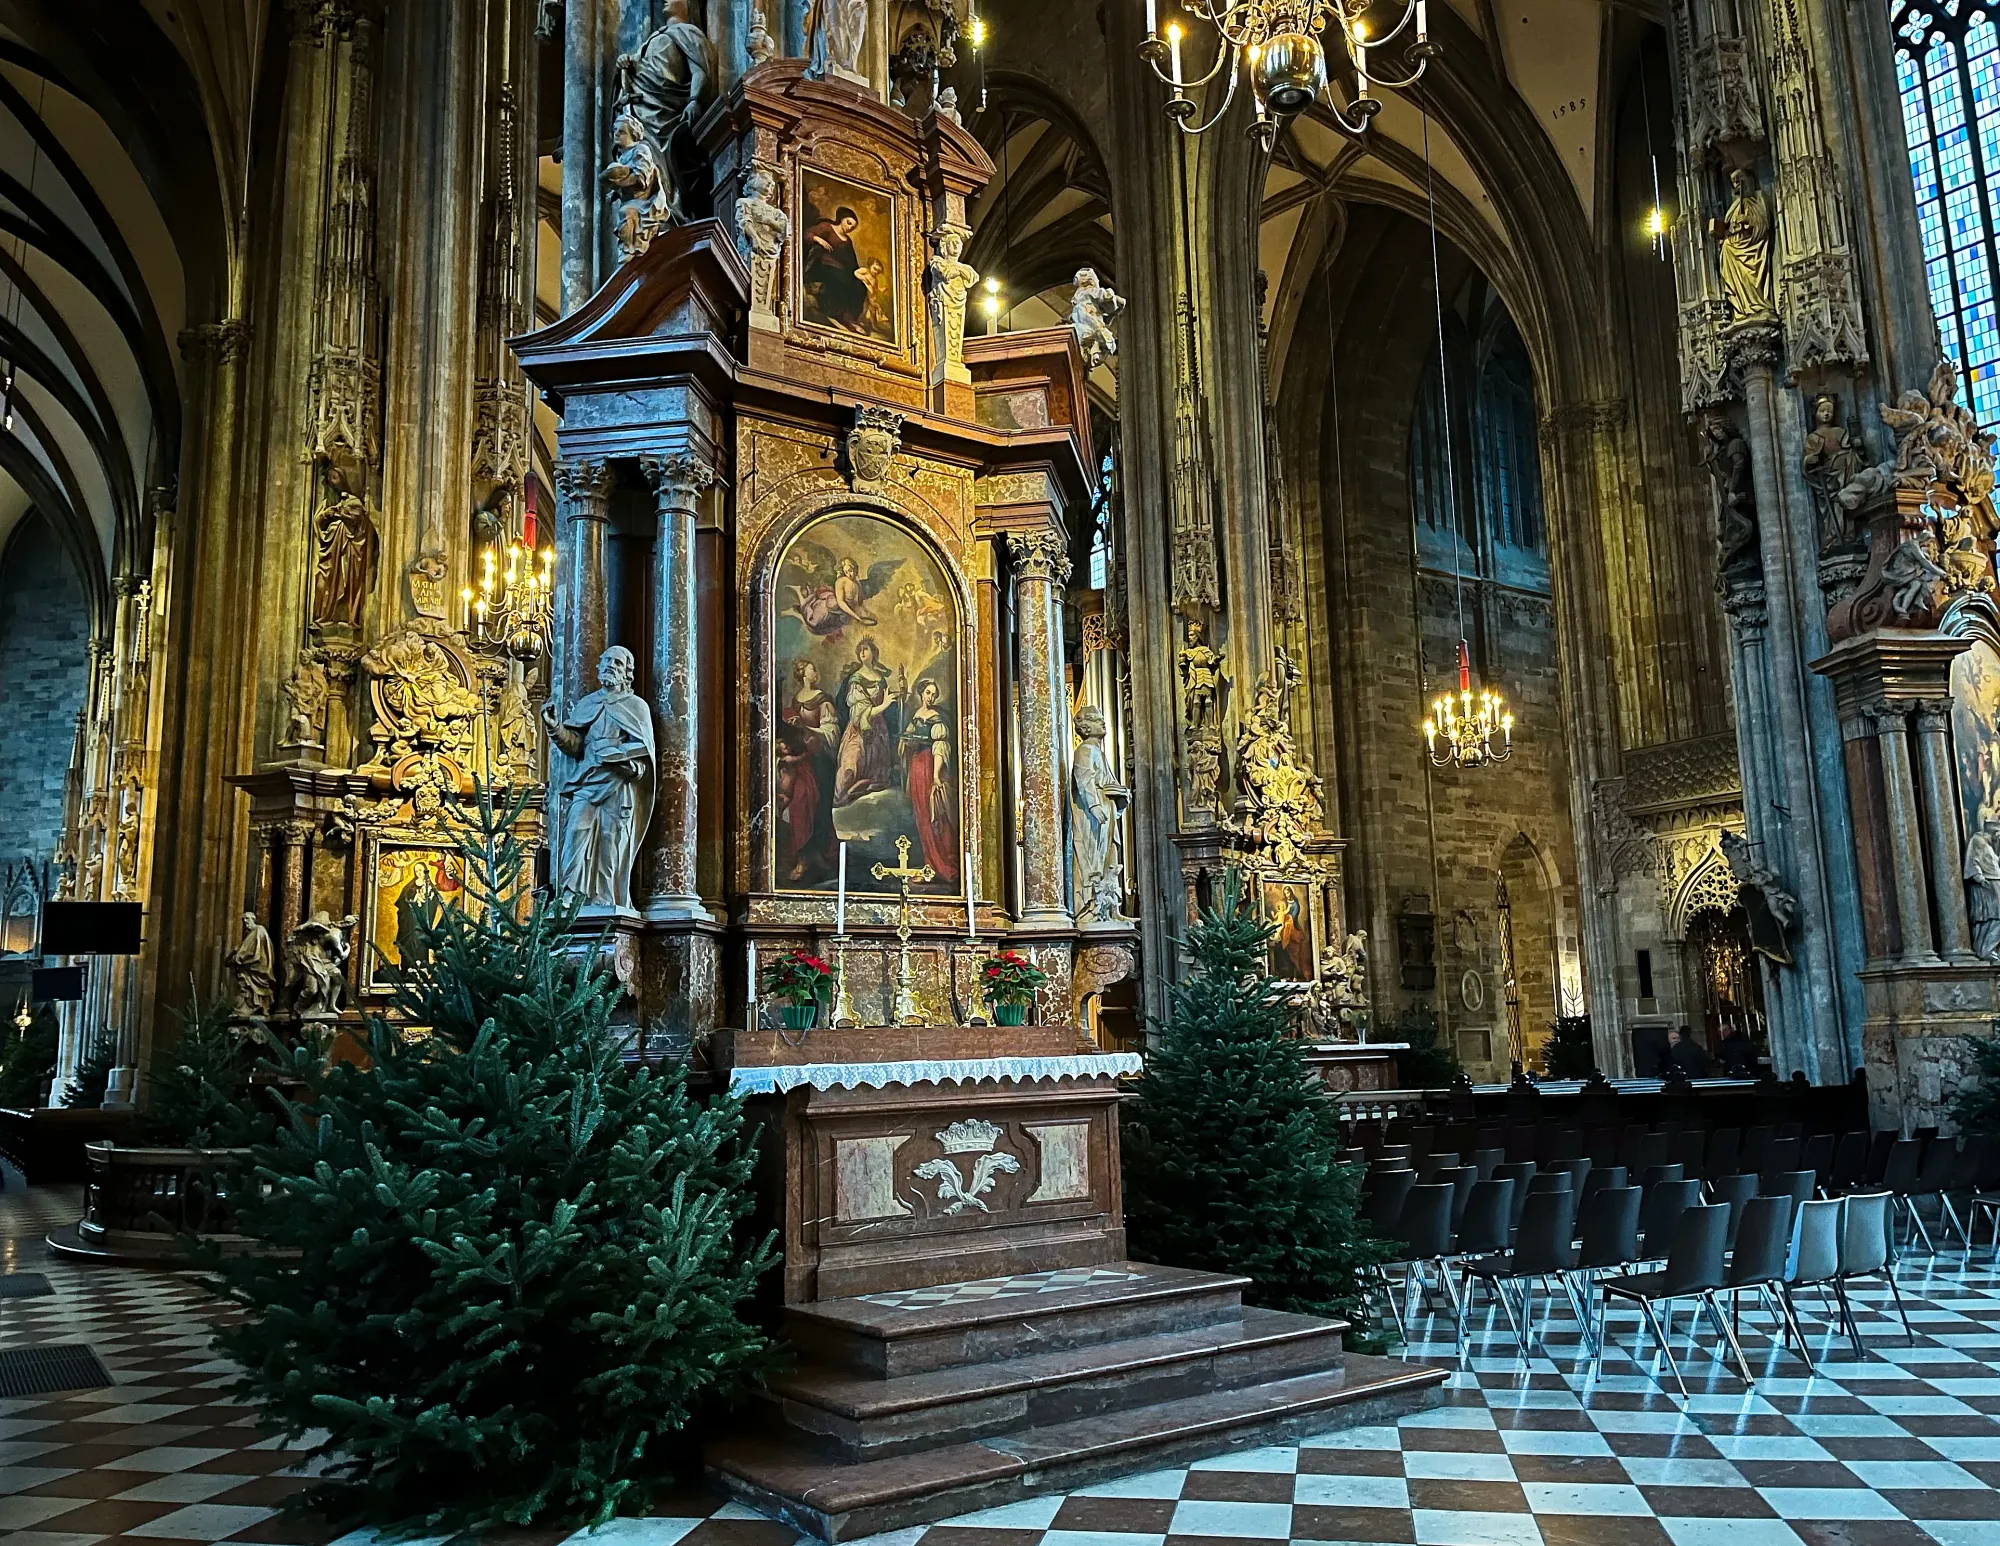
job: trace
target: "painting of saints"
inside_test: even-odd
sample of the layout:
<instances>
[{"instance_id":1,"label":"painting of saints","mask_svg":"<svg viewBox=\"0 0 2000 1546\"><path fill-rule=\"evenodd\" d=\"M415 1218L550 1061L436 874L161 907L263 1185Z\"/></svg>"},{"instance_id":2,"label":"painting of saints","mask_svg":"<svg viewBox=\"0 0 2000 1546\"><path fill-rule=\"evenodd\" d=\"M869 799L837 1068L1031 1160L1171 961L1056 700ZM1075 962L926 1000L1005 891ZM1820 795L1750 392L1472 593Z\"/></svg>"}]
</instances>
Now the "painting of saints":
<instances>
[{"instance_id":1,"label":"painting of saints","mask_svg":"<svg viewBox=\"0 0 2000 1546\"><path fill-rule=\"evenodd\" d=\"M833 794L835 807L849 804L861 797L891 787L894 774L893 748L904 689L900 667L895 674L896 686L891 691L891 670L881 663L879 646L872 637L865 637L856 645L856 658L842 679L837 706L843 724Z\"/></svg>"},{"instance_id":2,"label":"painting of saints","mask_svg":"<svg viewBox=\"0 0 2000 1546\"><path fill-rule=\"evenodd\" d=\"M832 820L832 796L839 724L834 699L821 687L818 667L811 659L798 659L792 667L793 693L781 712L777 760L778 859L780 878L788 883L823 877L834 869L837 846Z\"/></svg>"},{"instance_id":3,"label":"painting of saints","mask_svg":"<svg viewBox=\"0 0 2000 1546\"><path fill-rule=\"evenodd\" d=\"M830 893L835 888L840 844L846 844L848 888L892 894L897 888L865 880L872 865L898 863L897 839L908 838L913 863L930 865L936 877L912 889L933 896L957 896L963 885L965 810L975 777L965 765L958 591L938 551L904 524L876 513L849 510L830 513L808 522L780 552L769 588L772 636L769 853L771 881L778 888Z\"/></svg>"},{"instance_id":4,"label":"painting of saints","mask_svg":"<svg viewBox=\"0 0 2000 1546\"><path fill-rule=\"evenodd\" d=\"M804 213L799 269L804 321L891 345L896 341L894 282L894 205L890 195L808 168L801 168L801 191Z\"/></svg>"},{"instance_id":5,"label":"painting of saints","mask_svg":"<svg viewBox=\"0 0 2000 1546\"><path fill-rule=\"evenodd\" d=\"M1269 948L1269 969L1272 977L1281 981L1297 982L1312 981L1316 976L1316 953L1313 945L1308 886L1298 882L1267 882L1265 887L1266 911L1274 930Z\"/></svg>"},{"instance_id":6,"label":"painting of saints","mask_svg":"<svg viewBox=\"0 0 2000 1546\"><path fill-rule=\"evenodd\" d=\"M959 879L960 851L956 812L951 726L939 709L940 690L936 681L927 677L918 681L912 694L913 706L899 738L904 780L923 859L943 880L955 885Z\"/></svg>"},{"instance_id":7,"label":"painting of saints","mask_svg":"<svg viewBox=\"0 0 2000 1546\"><path fill-rule=\"evenodd\" d=\"M377 992L427 964L430 952L424 946L421 922L442 907L464 905L465 899L459 856L427 848L382 849L376 862L376 881L369 935L374 947L364 968L364 986Z\"/></svg>"},{"instance_id":8,"label":"painting of saints","mask_svg":"<svg viewBox=\"0 0 2000 1546\"><path fill-rule=\"evenodd\" d=\"M1953 659L1950 671L1953 741L1956 750L1966 832L1973 833L2000 821L2000 652L1983 639L1975 639L1971 646Z\"/></svg>"}]
</instances>

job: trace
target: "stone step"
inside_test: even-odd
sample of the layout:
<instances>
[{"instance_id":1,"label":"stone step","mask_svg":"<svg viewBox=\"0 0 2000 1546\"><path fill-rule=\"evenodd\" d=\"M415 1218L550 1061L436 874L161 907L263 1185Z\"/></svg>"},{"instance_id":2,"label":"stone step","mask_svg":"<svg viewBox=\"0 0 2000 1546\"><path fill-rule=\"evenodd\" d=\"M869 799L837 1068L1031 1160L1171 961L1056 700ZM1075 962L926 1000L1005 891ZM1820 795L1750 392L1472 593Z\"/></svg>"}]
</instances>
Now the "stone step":
<instances>
[{"instance_id":1,"label":"stone step","mask_svg":"<svg viewBox=\"0 0 2000 1546\"><path fill-rule=\"evenodd\" d=\"M1267 1310L1248 1309L1235 1321L884 1379L814 1365L774 1378L767 1389L780 1421L805 1442L848 1461L863 1461L997 1435L1101 1413L1330 1369L1341 1362L1343 1323Z\"/></svg>"},{"instance_id":2,"label":"stone step","mask_svg":"<svg viewBox=\"0 0 2000 1546\"><path fill-rule=\"evenodd\" d=\"M1445 1370L1350 1354L1337 1369L1026 1429L1014 1434L853 1464L828 1459L797 1439L750 1437L718 1441L703 1452L709 1476L733 1496L801 1531L832 1543L916 1525L1041 1494L1071 1490L1115 1475L1140 1472L1240 1448L1286 1441L1329 1428L1387 1421L1435 1403Z\"/></svg>"},{"instance_id":3,"label":"stone step","mask_svg":"<svg viewBox=\"0 0 2000 1546\"><path fill-rule=\"evenodd\" d=\"M784 1332L802 1362L886 1379L1165 1332L1182 1331L1240 1320L1247 1278L1123 1261L1059 1273L1025 1274L911 1291L823 1301L788 1307Z\"/></svg>"}]
</instances>

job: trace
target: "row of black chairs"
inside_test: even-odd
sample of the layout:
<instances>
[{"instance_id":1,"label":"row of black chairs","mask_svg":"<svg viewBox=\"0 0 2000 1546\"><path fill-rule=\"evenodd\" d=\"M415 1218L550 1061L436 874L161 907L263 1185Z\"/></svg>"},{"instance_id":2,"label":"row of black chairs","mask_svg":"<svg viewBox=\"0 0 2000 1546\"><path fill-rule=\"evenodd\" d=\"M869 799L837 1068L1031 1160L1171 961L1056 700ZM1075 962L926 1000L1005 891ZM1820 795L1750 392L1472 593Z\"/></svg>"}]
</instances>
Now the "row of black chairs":
<instances>
[{"instance_id":1,"label":"row of black chairs","mask_svg":"<svg viewBox=\"0 0 2000 1546\"><path fill-rule=\"evenodd\" d=\"M1375 1234L1402 1242L1392 1262L1405 1270L1400 1294L1384 1268L1376 1273L1392 1317L1406 1339L1428 1276L1449 1305L1461 1350L1466 1348L1466 1312L1473 1283L1487 1285L1513 1327L1524 1356L1535 1337L1535 1284L1569 1300L1594 1356L1602 1352L1602 1330L1589 1310L1595 1295L1638 1302L1685 1395L1671 1343L1651 1307L1690 1296L1718 1323L1746 1380L1751 1379L1732 1325L1723 1329L1716 1298L1754 1292L1777 1316L1811 1368L1811 1355L1792 1306L1792 1288L1823 1284L1860 1357L1860 1335L1845 1295L1845 1283L1857 1277L1886 1276L1901 1309L1890 1266L1886 1191L1857 1197L1854 1221L1846 1224L1848 1198L1818 1199L1812 1171L1718 1178L1704 1202L1702 1181L1682 1175L1679 1164L1655 1165L1631 1185L1624 1168L1571 1160L1545 1169L1528 1162L1497 1162L1485 1175L1477 1165L1408 1166L1385 1154L1371 1163L1364 1181L1363 1216Z\"/></svg>"}]
</instances>

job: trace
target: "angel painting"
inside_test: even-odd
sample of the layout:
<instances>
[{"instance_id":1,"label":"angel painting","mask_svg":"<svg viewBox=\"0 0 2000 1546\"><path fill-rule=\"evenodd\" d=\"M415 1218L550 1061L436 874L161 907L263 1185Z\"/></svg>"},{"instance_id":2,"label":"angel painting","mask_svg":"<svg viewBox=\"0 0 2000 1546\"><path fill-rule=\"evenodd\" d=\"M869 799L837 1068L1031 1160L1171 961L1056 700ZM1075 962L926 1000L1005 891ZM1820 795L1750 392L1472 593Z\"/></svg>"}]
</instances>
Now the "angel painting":
<instances>
[{"instance_id":1,"label":"angel painting","mask_svg":"<svg viewBox=\"0 0 2000 1546\"><path fill-rule=\"evenodd\" d=\"M773 609L770 865L776 887L819 892L835 889L839 846L845 843L849 892L870 887L864 878L875 863L899 864L896 841L905 837L935 874L914 891L953 897L962 891L968 808L979 792L976 771L964 763L966 729L958 589L937 549L900 522L862 511L838 511L807 524L781 553L772 581Z\"/></svg>"},{"instance_id":2,"label":"angel painting","mask_svg":"<svg viewBox=\"0 0 2000 1546\"><path fill-rule=\"evenodd\" d=\"M868 603L885 588L904 561L899 558L882 559L870 565L864 578L858 559L845 555L838 560L832 583L792 583L788 587L795 599L788 611L802 622L811 633L838 641L842 630L850 624L876 625L878 621ZM814 568L809 554L798 554L793 561L802 571Z\"/></svg>"}]
</instances>

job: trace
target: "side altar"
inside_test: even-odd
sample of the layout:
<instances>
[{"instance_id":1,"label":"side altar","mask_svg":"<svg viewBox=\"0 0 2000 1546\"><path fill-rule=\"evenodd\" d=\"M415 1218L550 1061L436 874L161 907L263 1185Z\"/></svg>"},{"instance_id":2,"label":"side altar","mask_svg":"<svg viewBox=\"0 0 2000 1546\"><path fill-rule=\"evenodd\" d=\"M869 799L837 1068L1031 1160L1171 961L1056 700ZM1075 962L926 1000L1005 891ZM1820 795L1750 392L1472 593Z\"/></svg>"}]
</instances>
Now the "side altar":
<instances>
[{"instance_id":1,"label":"side altar","mask_svg":"<svg viewBox=\"0 0 2000 1546\"><path fill-rule=\"evenodd\" d=\"M1083 354L1073 327L966 337L968 203L994 171L979 143L949 112L903 113L837 72L816 80L798 59L758 63L698 120L722 222L620 224L626 260L582 307L513 346L560 419L547 827L553 880L586 901L576 948L611 950L643 1048L689 1056L742 1095L760 1129L760 1209L784 1248L763 1307L799 1355L748 1424L705 1450L711 1476L736 1495L825 1540L842 1539L1428 1401L1441 1372L1345 1355L1339 1323L1245 1307L1245 1279L1131 1262L1122 1219L1118 1103L1138 1055L1104 1050L1085 1028L1102 993L1136 968L1136 925L1124 914L1123 799L1100 708L1071 700L1063 640L1071 564L1088 541L1095 477ZM788 1026L760 996L759 967L799 950L837 963L839 990L813 1026ZM1022 1024L988 1024L979 968L998 949L1026 957L1046 978Z\"/></svg>"}]
</instances>

